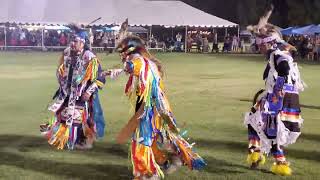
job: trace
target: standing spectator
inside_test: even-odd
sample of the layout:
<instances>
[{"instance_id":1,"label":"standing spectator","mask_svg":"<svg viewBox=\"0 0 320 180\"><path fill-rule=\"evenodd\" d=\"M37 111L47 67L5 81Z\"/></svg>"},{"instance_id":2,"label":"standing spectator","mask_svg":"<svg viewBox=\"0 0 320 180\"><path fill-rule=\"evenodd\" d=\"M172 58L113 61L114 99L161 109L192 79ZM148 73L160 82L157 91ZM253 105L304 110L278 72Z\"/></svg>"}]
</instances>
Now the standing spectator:
<instances>
[{"instance_id":1,"label":"standing spectator","mask_svg":"<svg viewBox=\"0 0 320 180\"><path fill-rule=\"evenodd\" d=\"M21 46L27 46L28 44L26 37L27 37L26 32L26 30L25 29L21 29L20 33L19 40Z\"/></svg>"},{"instance_id":2,"label":"standing spectator","mask_svg":"<svg viewBox=\"0 0 320 180\"><path fill-rule=\"evenodd\" d=\"M35 36L35 31L32 31L30 34L30 40L31 46L36 46L37 45L36 34Z\"/></svg>"},{"instance_id":3,"label":"standing spectator","mask_svg":"<svg viewBox=\"0 0 320 180\"><path fill-rule=\"evenodd\" d=\"M211 51L212 53L215 49L216 53L219 52L218 43L218 39L217 32L214 32L213 35L213 40L212 51Z\"/></svg>"},{"instance_id":4,"label":"standing spectator","mask_svg":"<svg viewBox=\"0 0 320 180\"><path fill-rule=\"evenodd\" d=\"M36 33L35 37L36 39L37 46L42 46L42 31L41 30L37 30Z\"/></svg>"},{"instance_id":5,"label":"standing spectator","mask_svg":"<svg viewBox=\"0 0 320 180\"><path fill-rule=\"evenodd\" d=\"M203 42L202 43L202 38L200 33L198 31L198 34L196 36L197 52L201 52L202 51L201 47Z\"/></svg>"},{"instance_id":6,"label":"standing spectator","mask_svg":"<svg viewBox=\"0 0 320 180\"><path fill-rule=\"evenodd\" d=\"M225 38L223 50L225 52L229 52L231 49L231 42L232 44L230 36L228 33L227 36Z\"/></svg>"},{"instance_id":7,"label":"standing spectator","mask_svg":"<svg viewBox=\"0 0 320 180\"><path fill-rule=\"evenodd\" d=\"M204 52L208 52L209 50L209 43L207 37L204 37L203 40L203 47L202 51Z\"/></svg>"},{"instance_id":8,"label":"standing spectator","mask_svg":"<svg viewBox=\"0 0 320 180\"><path fill-rule=\"evenodd\" d=\"M4 46L5 44L5 36L4 31L1 31L0 29L0 46Z\"/></svg>"},{"instance_id":9,"label":"standing spectator","mask_svg":"<svg viewBox=\"0 0 320 180\"><path fill-rule=\"evenodd\" d=\"M181 48L182 42L181 44L182 38L182 36L179 32L176 36L176 50L178 51L182 51Z\"/></svg>"},{"instance_id":10,"label":"standing spectator","mask_svg":"<svg viewBox=\"0 0 320 180\"><path fill-rule=\"evenodd\" d=\"M308 43L308 39L302 36L301 35L300 40L298 44L298 50L300 54L302 59L304 59L308 53L308 47L307 49Z\"/></svg>"},{"instance_id":11,"label":"standing spectator","mask_svg":"<svg viewBox=\"0 0 320 180\"><path fill-rule=\"evenodd\" d=\"M107 51L108 43L108 38L107 33L104 33L103 37L102 38L102 46L103 46L105 51Z\"/></svg>"},{"instance_id":12,"label":"standing spectator","mask_svg":"<svg viewBox=\"0 0 320 180\"><path fill-rule=\"evenodd\" d=\"M232 39L232 50L233 52L237 52L238 51L239 41L238 43L238 38L235 34Z\"/></svg>"},{"instance_id":13,"label":"standing spectator","mask_svg":"<svg viewBox=\"0 0 320 180\"><path fill-rule=\"evenodd\" d=\"M315 60L319 60L320 52L320 36L318 35L316 35L315 46L316 49Z\"/></svg>"},{"instance_id":14,"label":"standing spectator","mask_svg":"<svg viewBox=\"0 0 320 180\"><path fill-rule=\"evenodd\" d=\"M102 35L101 37L101 32L99 32L95 34L95 41L94 42L95 46L99 47L100 45L101 47Z\"/></svg>"},{"instance_id":15,"label":"standing spectator","mask_svg":"<svg viewBox=\"0 0 320 180\"><path fill-rule=\"evenodd\" d=\"M44 36L44 45L47 46L51 46L51 41L50 37L49 32L45 31Z\"/></svg>"},{"instance_id":16,"label":"standing spectator","mask_svg":"<svg viewBox=\"0 0 320 180\"><path fill-rule=\"evenodd\" d=\"M252 53L256 53L259 49L256 43L255 37L253 36L251 36L250 39L250 48Z\"/></svg>"},{"instance_id":17,"label":"standing spectator","mask_svg":"<svg viewBox=\"0 0 320 180\"><path fill-rule=\"evenodd\" d=\"M19 40L22 41L26 38L26 34L24 30L25 29L20 29L19 36Z\"/></svg>"},{"instance_id":18,"label":"standing spectator","mask_svg":"<svg viewBox=\"0 0 320 180\"><path fill-rule=\"evenodd\" d=\"M90 27L88 35L89 37L88 36L89 40L90 50L92 50L92 48L94 41L94 36L91 28Z\"/></svg>"},{"instance_id":19,"label":"standing spectator","mask_svg":"<svg viewBox=\"0 0 320 180\"><path fill-rule=\"evenodd\" d=\"M229 33L228 35L227 33L227 39L226 37L227 41L226 39L227 43L227 50L228 52L232 50L232 38Z\"/></svg>"},{"instance_id":20,"label":"standing spectator","mask_svg":"<svg viewBox=\"0 0 320 180\"><path fill-rule=\"evenodd\" d=\"M313 45L311 40L309 37L307 44L307 59L309 60L313 60Z\"/></svg>"},{"instance_id":21,"label":"standing spectator","mask_svg":"<svg viewBox=\"0 0 320 180\"><path fill-rule=\"evenodd\" d=\"M295 46L295 41L293 36L290 36L289 40L288 41L289 44L293 46Z\"/></svg>"},{"instance_id":22,"label":"standing spectator","mask_svg":"<svg viewBox=\"0 0 320 180\"><path fill-rule=\"evenodd\" d=\"M238 49L240 53L243 53L244 51L244 38L240 38L239 40L239 44L238 48L240 49Z\"/></svg>"},{"instance_id":23,"label":"standing spectator","mask_svg":"<svg viewBox=\"0 0 320 180\"><path fill-rule=\"evenodd\" d=\"M166 50L167 49L171 49L171 42L169 37L167 37L165 41Z\"/></svg>"},{"instance_id":24,"label":"standing spectator","mask_svg":"<svg viewBox=\"0 0 320 180\"><path fill-rule=\"evenodd\" d=\"M153 35L152 34L149 42L150 49L151 48L156 48L157 44L157 42Z\"/></svg>"},{"instance_id":25,"label":"standing spectator","mask_svg":"<svg viewBox=\"0 0 320 180\"><path fill-rule=\"evenodd\" d=\"M190 34L189 34L187 38L187 52L190 52L192 47L193 40Z\"/></svg>"}]
</instances>

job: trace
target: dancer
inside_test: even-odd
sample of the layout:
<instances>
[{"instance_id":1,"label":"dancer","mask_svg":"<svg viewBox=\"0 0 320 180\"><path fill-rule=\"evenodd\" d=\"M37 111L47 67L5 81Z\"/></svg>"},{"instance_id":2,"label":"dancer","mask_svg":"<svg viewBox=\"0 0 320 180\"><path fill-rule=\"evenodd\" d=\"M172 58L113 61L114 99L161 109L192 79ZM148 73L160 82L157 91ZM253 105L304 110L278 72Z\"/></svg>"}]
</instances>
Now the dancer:
<instances>
[{"instance_id":1,"label":"dancer","mask_svg":"<svg viewBox=\"0 0 320 180\"><path fill-rule=\"evenodd\" d=\"M163 75L163 71L161 63L149 54L143 42L139 37L133 36L128 36L121 40L116 48L119 53L124 64L124 71L130 75L125 89L125 93L129 98L135 108L135 113L126 126L122 129L117 138L118 143L125 143L131 136L131 158L133 166L133 174L136 179L157 179L164 176L163 170L167 173L171 173L183 164L187 165L190 169L201 169L205 164L204 160L196 153L192 149L193 144L189 144L180 133L175 120L165 93L162 79Z\"/></svg>"},{"instance_id":2,"label":"dancer","mask_svg":"<svg viewBox=\"0 0 320 180\"><path fill-rule=\"evenodd\" d=\"M275 161L271 168L271 172L278 175L291 175L292 171L286 158L283 149L287 145L295 143L301 133L300 131L303 121L300 115L299 92L304 90L304 84L300 77L300 73L298 68L292 57L292 52L296 49L283 41L280 33L274 25L267 23L273 9L273 6L264 16L260 18L258 25L247 27L256 35L256 41L259 47L261 53L265 54L268 60L268 63L263 75L265 82L265 90L261 90L255 95L254 102L251 112L246 114L245 123L248 127L248 132L249 144L247 161L253 169L265 163L264 153L271 153Z\"/></svg>"},{"instance_id":3,"label":"dancer","mask_svg":"<svg viewBox=\"0 0 320 180\"><path fill-rule=\"evenodd\" d=\"M67 148L72 149L76 148L81 149L91 149L94 141L98 137L103 137L105 124L102 110L99 101L98 90L102 88L105 82L105 75L103 75L100 63L96 56L89 50L88 43L89 43L86 31L76 26L72 26L74 31L76 32L73 40L71 44L64 52L57 70L57 77L59 84L59 88L54 97L54 102L47 108L54 113L52 119L49 123L40 126L42 132L46 134L49 144L61 149Z\"/></svg>"}]
</instances>

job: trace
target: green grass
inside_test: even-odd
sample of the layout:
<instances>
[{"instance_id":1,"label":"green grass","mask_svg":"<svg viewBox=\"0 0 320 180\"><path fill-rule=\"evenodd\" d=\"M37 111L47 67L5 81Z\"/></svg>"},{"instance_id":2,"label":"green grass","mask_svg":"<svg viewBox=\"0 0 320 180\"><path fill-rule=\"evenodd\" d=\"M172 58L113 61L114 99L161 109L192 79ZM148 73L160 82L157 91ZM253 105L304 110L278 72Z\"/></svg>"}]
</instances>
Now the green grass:
<instances>
[{"instance_id":1,"label":"green grass","mask_svg":"<svg viewBox=\"0 0 320 180\"><path fill-rule=\"evenodd\" d=\"M157 54L164 64L166 73L165 81L168 96L179 125L187 129L192 142L196 142L197 151L204 157L208 164L206 168L199 172L192 172L184 168L174 174L165 176L169 179L269 179L320 179L320 120L320 100L319 96L320 90L319 77L320 65L315 63L300 63L303 77L309 87L301 96L302 111L305 121L302 134L297 143L289 147L287 157L295 174L289 178L278 177L268 172L272 162L271 156L267 164L260 170L255 171L249 170L245 162L247 150L247 140L246 129L243 124L243 115L249 108L252 97L257 90L263 87L262 74L265 64L262 57L253 56L181 54ZM45 53L1 52L0 59L0 179L100 179L131 179L130 163L128 159L128 146L115 144L115 136L130 116L128 101L123 92L126 76L115 81L109 80L100 94L107 123L105 138L95 144L94 150L86 151L57 151L50 147L39 133L38 127L49 115L45 108L57 87L55 72L59 53ZM105 69L119 62L118 55L109 55L99 54Z\"/></svg>"}]
</instances>

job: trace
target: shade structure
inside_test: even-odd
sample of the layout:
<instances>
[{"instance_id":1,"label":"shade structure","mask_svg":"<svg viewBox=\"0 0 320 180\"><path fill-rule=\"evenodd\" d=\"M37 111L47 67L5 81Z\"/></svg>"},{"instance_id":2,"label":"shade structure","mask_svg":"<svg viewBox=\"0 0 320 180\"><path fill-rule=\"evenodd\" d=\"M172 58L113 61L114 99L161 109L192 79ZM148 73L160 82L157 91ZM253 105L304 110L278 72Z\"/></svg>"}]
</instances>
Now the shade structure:
<instances>
[{"instance_id":1,"label":"shade structure","mask_svg":"<svg viewBox=\"0 0 320 180\"><path fill-rule=\"evenodd\" d=\"M128 26L128 31L134 33L148 33L148 29L142 27L136 26L130 26L129 28Z\"/></svg>"},{"instance_id":2,"label":"shade structure","mask_svg":"<svg viewBox=\"0 0 320 180\"><path fill-rule=\"evenodd\" d=\"M314 24L306 26L299 28L297 28L291 31L295 34L304 35L313 35L319 33L320 33L320 26L318 25L312 25Z\"/></svg>"},{"instance_id":3,"label":"shade structure","mask_svg":"<svg viewBox=\"0 0 320 180\"><path fill-rule=\"evenodd\" d=\"M115 31L111 28L107 27L104 27L96 29L96 31L101 32L110 32Z\"/></svg>"},{"instance_id":4,"label":"shade structure","mask_svg":"<svg viewBox=\"0 0 320 180\"><path fill-rule=\"evenodd\" d=\"M215 16L206 13L200 10L186 4L180 1L158 1L136 0L66 0L1 0L0 13L0 22L31 23L54 24L66 24L72 22L86 24L99 17L102 19L94 23L94 25L119 24L127 18L129 19L129 24L133 26L148 26L152 25L175 26L215 27L233 27L238 25L231 22Z\"/></svg>"},{"instance_id":5,"label":"shade structure","mask_svg":"<svg viewBox=\"0 0 320 180\"><path fill-rule=\"evenodd\" d=\"M284 28L286 29L281 30L281 34L283 35L287 35L288 36L294 34L293 31L293 30L297 28L295 27L287 27L289 28Z\"/></svg>"},{"instance_id":6,"label":"shade structure","mask_svg":"<svg viewBox=\"0 0 320 180\"><path fill-rule=\"evenodd\" d=\"M246 30L242 30L241 32L240 30L240 35L243 36L252 36L252 33L250 31Z\"/></svg>"}]
</instances>

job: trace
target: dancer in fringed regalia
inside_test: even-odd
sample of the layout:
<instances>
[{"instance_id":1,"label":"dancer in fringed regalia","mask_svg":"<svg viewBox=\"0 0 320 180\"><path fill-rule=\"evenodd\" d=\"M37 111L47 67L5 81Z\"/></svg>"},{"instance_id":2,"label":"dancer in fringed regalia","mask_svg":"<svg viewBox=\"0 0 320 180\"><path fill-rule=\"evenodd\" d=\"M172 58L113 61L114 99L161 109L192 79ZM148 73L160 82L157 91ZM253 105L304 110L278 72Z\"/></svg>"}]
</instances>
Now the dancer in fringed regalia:
<instances>
[{"instance_id":1,"label":"dancer in fringed regalia","mask_svg":"<svg viewBox=\"0 0 320 180\"><path fill-rule=\"evenodd\" d=\"M193 144L189 144L184 138L185 133L181 133L177 126L176 122L167 99L162 78L163 76L163 70L160 62L150 55L143 42L138 36L132 36L122 37L126 34L121 34L117 49L124 64L124 70L129 76L125 89L125 93L129 98L135 108L135 113L124 128L122 129L117 138L118 143L125 143L131 136L131 157L133 168L133 174L136 179L157 179L164 176L163 172L170 173L174 171L180 166L185 165L192 169L198 170L205 166L205 162L193 149Z\"/></svg>"},{"instance_id":2,"label":"dancer in fringed regalia","mask_svg":"<svg viewBox=\"0 0 320 180\"><path fill-rule=\"evenodd\" d=\"M248 26L248 30L252 31L256 38L256 42L258 45L261 53L265 54L268 60L268 63L263 75L265 82L265 90L261 90L256 94L251 112L246 114L245 123L248 127L248 132L249 144L247 161L253 169L265 163L265 153L271 153L275 161L271 168L271 172L280 175L291 175L292 171L286 158L283 149L290 144L294 144L301 133L300 131L303 121L300 115L299 92L304 91L304 84L301 79L299 70L296 62L292 59L292 54L296 49L283 41L280 33L276 26L268 23L268 20L273 10L273 6L264 16L260 18L258 25L252 26Z\"/></svg>"},{"instance_id":3,"label":"dancer in fringed regalia","mask_svg":"<svg viewBox=\"0 0 320 180\"><path fill-rule=\"evenodd\" d=\"M64 52L57 70L57 77L59 84L59 88L54 97L53 103L47 108L54 113L53 117L49 123L40 126L42 132L47 136L49 144L54 146L59 149L63 149L66 147L69 149L79 148L77 149L90 149L92 146L95 139L104 136L104 130L105 124L102 110L100 105L98 93L99 89L101 89L105 82L105 75L103 75L100 63L96 56L89 50L88 43L89 43L86 31L72 24L72 28L75 32L72 43Z\"/></svg>"}]
</instances>

